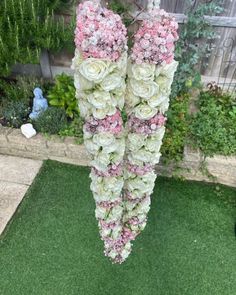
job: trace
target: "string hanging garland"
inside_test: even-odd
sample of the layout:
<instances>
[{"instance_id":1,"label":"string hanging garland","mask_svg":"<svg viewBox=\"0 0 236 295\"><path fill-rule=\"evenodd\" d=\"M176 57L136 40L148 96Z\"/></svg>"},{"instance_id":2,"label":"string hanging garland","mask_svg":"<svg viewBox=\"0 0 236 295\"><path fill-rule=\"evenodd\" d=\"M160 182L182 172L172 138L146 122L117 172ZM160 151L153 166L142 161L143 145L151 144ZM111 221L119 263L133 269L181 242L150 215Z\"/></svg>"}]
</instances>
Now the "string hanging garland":
<instances>
[{"instance_id":1,"label":"string hanging garland","mask_svg":"<svg viewBox=\"0 0 236 295\"><path fill-rule=\"evenodd\" d=\"M124 105L125 82L127 59L127 31L121 20L120 16L105 8L101 8L100 1L87 1L79 5L77 11L77 20L75 34L75 41L76 47L73 65L76 90L76 96L79 100L80 114L85 119L84 134L84 144L91 158L91 188L96 205L96 209L95 213L98 223L101 237L104 242L105 250L105 255L109 257L113 262L122 262L127 256L130 251L131 245L124 240L122 220L123 208L122 191L124 182L123 177L123 160L125 149L125 141L121 111Z\"/></svg>"},{"instance_id":2,"label":"string hanging garland","mask_svg":"<svg viewBox=\"0 0 236 295\"><path fill-rule=\"evenodd\" d=\"M177 32L178 24L163 10L159 10L160 1L156 0L148 2L149 19L144 21L135 36L135 40L131 55L129 59L127 72L127 32L119 16L107 9L101 7L100 0L92 0L79 5L77 11L77 23L75 33L75 40L76 48L72 66L75 71L76 96L79 101L81 116L85 117L84 136L85 146L92 159L91 164L92 168L90 176L92 181L91 188L96 204L96 217L98 221L101 236L105 246L105 254L115 263L123 263L131 252L131 243L145 227L151 201L150 196L154 188L156 176L155 171L155 165L159 162L161 145L165 130L164 126L166 121L165 113L168 108L170 90L177 64L173 59L174 43L178 37ZM121 111L124 106L124 96L128 121L124 133ZM127 85L125 85L126 74L128 74Z\"/></svg>"}]
</instances>

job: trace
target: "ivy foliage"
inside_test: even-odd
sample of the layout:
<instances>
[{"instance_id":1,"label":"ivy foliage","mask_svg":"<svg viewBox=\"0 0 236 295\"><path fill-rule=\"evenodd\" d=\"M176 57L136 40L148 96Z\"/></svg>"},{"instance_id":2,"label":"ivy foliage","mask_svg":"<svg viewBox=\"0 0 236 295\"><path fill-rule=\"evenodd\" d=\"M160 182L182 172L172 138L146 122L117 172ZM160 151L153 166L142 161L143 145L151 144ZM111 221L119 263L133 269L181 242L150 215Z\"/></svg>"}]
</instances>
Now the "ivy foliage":
<instances>
[{"instance_id":1,"label":"ivy foliage","mask_svg":"<svg viewBox=\"0 0 236 295\"><path fill-rule=\"evenodd\" d=\"M214 40L217 36L212 27L203 16L206 15L217 15L223 11L221 4L221 1L211 1L213 2L200 4L195 9L190 5L186 12L187 20L185 24L180 27L180 34L179 39L176 45L175 55L175 59L179 61L179 65L172 88L172 97L176 97L181 93L187 93L190 89L195 87L200 88L201 86L201 79L200 70L201 60L210 56L211 50L210 45L212 40Z\"/></svg>"},{"instance_id":2,"label":"ivy foliage","mask_svg":"<svg viewBox=\"0 0 236 295\"><path fill-rule=\"evenodd\" d=\"M201 89L202 87L201 81L200 64L203 57L205 58L209 56L210 52L210 43L216 36L211 25L205 20L204 15L215 15L223 11L219 1L213 1L210 3L199 4L195 9L190 5L186 12L187 16L187 21L180 28L180 34L179 39L176 45L175 59L180 62L172 85L171 101L170 108L168 112L167 131L164 138L162 149L162 153L166 161L168 162L172 161L177 162L181 160L183 156L184 147L187 141L189 134L189 120L188 111L191 94L191 89Z\"/></svg>"}]
</instances>

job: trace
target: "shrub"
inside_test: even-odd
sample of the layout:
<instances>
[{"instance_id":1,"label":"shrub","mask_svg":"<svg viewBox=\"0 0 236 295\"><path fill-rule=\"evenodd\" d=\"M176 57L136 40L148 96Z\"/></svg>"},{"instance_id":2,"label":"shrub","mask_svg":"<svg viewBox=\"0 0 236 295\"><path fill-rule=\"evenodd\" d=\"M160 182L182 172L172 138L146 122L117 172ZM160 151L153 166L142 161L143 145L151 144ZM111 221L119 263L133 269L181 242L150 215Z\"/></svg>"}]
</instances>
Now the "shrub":
<instances>
[{"instance_id":1,"label":"shrub","mask_svg":"<svg viewBox=\"0 0 236 295\"><path fill-rule=\"evenodd\" d=\"M84 120L80 117L78 115L76 116L75 116L73 120L66 125L65 128L59 131L59 135L62 136L72 136L77 138L76 142L79 144L82 144L83 142L83 130Z\"/></svg>"},{"instance_id":2,"label":"shrub","mask_svg":"<svg viewBox=\"0 0 236 295\"><path fill-rule=\"evenodd\" d=\"M189 94L183 94L177 97L176 99L172 101L170 108L168 112L168 119L166 127L166 132L164 138L162 147L161 152L164 158L167 162L174 161L178 162L178 161L182 160L184 147L186 142L186 139L188 134L189 128L188 129L189 123L188 109L189 107Z\"/></svg>"},{"instance_id":3,"label":"shrub","mask_svg":"<svg viewBox=\"0 0 236 295\"><path fill-rule=\"evenodd\" d=\"M37 120L33 121L33 124L36 130L39 132L51 134L58 134L60 130L64 128L65 127L67 123L67 119L66 115L65 110L60 108L54 107L49 107L48 109L39 116Z\"/></svg>"},{"instance_id":4,"label":"shrub","mask_svg":"<svg viewBox=\"0 0 236 295\"><path fill-rule=\"evenodd\" d=\"M213 91L201 92L198 103L199 110L192 120L190 128L191 132L191 143L193 147L198 148L202 151L205 156L212 156L215 154L221 154L226 156L236 154L236 102L231 95L217 90L218 91Z\"/></svg>"},{"instance_id":5,"label":"shrub","mask_svg":"<svg viewBox=\"0 0 236 295\"><path fill-rule=\"evenodd\" d=\"M0 82L0 92L3 98L4 99L8 101L13 100L20 100L25 102L26 103L30 103L30 102L34 95L33 94L33 89L37 87L42 88L43 92L45 93L48 88L50 84L49 82L46 82L42 79L40 79L32 77L23 76L19 76L14 80L5 80L1 79Z\"/></svg>"},{"instance_id":6,"label":"shrub","mask_svg":"<svg viewBox=\"0 0 236 295\"><path fill-rule=\"evenodd\" d=\"M54 106L62 108L65 110L67 115L73 119L74 115L79 113L78 104L77 100L75 96L75 88L73 78L63 73L63 74L57 76L55 86L50 90L48 94L49 102L52 106Z\"/></svg>"},{"instance_id":7,"label":"shrub","mask_svg":"<svg viewBox=\"0 0 236 295\"><path fill-rule=\"evenodd\" d=\"M222 11L219 1L210 1L212 2L200 4L194 9L190 6L186 13L188 17L187 22L181 26L179 42L176 43L175 58L179 63L179 64L172 87L171 100L170 109L168 113L168 119L166 132L162 149L162 153L165 159L169 161L173 160L176 162L182 160L184 147L189 132L188 111L190 92L193 88L197 88L201 89L201 83L200 66L202 58L209 56L210 50L209 42L216 37L212 28L204 17L204 15L215 15Z\"/></svg>"},{"instance_id":8,"label":"shrub","mask_svg":"<svg viewBox=\"0 0 236 295\"><path fill-rule=\"evenodd\" d=\"M59 0L50 1L46 0L14 0L6 1L0 1L0 68L1 76L7 76L10 72L11 66L18 62L21 63L38 63L41 49L46 49L56 51L64 47L73 47L73 29L74 25L72 21L69 25L65 26L63 18L55 18L53 9L58 7Z\"/></svg>"},{"instance_id":9,"label":"shrub","mask_svg":"<svg viewBox=\"0 0 236 295\"><path fill-rule=\"evenodd\" d=\"M4 107L2 112L5 119L8 123L9 126L18 128L27 121L30 110L28 104L23 101L17 101L11 100L13 101L8 101Z\"/></svg>"}]
</instances>

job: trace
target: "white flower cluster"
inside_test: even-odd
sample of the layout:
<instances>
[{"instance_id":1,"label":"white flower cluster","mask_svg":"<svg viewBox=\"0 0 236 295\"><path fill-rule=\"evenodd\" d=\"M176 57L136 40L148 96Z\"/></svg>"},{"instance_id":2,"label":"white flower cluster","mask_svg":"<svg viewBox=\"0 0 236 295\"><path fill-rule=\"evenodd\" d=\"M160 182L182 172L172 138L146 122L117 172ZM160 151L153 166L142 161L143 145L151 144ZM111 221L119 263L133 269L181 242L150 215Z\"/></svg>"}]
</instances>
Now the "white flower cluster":
<instances>
[{"instance_id":1,"label":"white flower cluster","mask_svg":"<svg viewBox=\"0 0 236 295\"><path fill-rule=\"evenodd\" d=\"M124 105L125 76L127 61L127 52L123 53L120 59L116 62L112 62L108 60L104 60L93 58L82 59L82 55L76 49L72 67L75 71L74 80L75 78L76 95L79 100L81 115L86 118L92 116L97 119L104 119L107 115L110 116L116 113L117 108L122 109Z\"/></svg>"},{"instance_id":2,"label":"white flower cluster","mask_svg":"<svg viewBox=\"0 0 236 295\"><path fill-rule=\"evenodd\" d=\"M159 128L155 134L147 135L140 134L136 133L129 133L126 145L127 151L128 151L127 156L128 161L133 165L135 165L141 167L143 166L143 163L149 163L153 165L158 163L161 155L159 152L162 144L162 140L164 136L165 131L165 127L163 126Z\"/></svg>"},{"instance_id":3,"label":"white flower cluster","mask_svg":"<svg viewBox=\"0 0 236 295\"><path fill-rule=\"evenodd\" d=\"M124 181L122 173L122 165L125 149L125 139L122 124L120 111L124 107L125 80L127 64L127 52L123 53L120 59L116 62L93 58L83 59L77 48L76 50L72 65L74 73L76 92L76 96L79 100L80 112L85 119L86 123L84 127L84 140L85 146L92 159L91 163L92 169L90 176L91 178L91 188L96 204L96 209L95 213L96 217L99 222L100 234L105 243L105 252L110 258L114 259L117 255L114 249L114 243L118 239L122 232L122 215L123 211L122 192Z\"/></svg>"},{"instance_id":4,"label":"white flower cluster","mask_svg":"<svg viewBox=\"0 0 236 295\"><path fill-rule=\"evenodd\" d=\"M128 74L129 78L127 88L126 102L127 112L134 112L135 116L140 119L147 120L153 117L158 111L164 113L168 110L169 104L169 97L171 90L171 86L173 81L174 75L178 65L178 62L174 61L170 64L160 65L157 66L153 64L134 64L129 60L128 67Z\"/></svg>"},{"instance_id":5,"label":"white flower cluster","mask_svg":"<svg viewBox=\"0 0 236 295\"><path fill-rule=\"evenodd\" d=\"M148 213L150 208L150 196L152 193L155 185L156 175L153 167L158 163L161 155L160 150L165 131L163 120L158 128L154 128L159 117L164 118L164 115L168 108L169 104L169 97L174 76L178 63L174 61L170 64L161 65L145 64L138 64L128 63L128 75L126 108L129 114L129 120L127 126L132 129L128 133L126 145L126 157L128 164L126 168L124 189L125 193L125 198L123 220L124 226L131 229L136 237L145 227Z\"/></svg>"}]
</instances>

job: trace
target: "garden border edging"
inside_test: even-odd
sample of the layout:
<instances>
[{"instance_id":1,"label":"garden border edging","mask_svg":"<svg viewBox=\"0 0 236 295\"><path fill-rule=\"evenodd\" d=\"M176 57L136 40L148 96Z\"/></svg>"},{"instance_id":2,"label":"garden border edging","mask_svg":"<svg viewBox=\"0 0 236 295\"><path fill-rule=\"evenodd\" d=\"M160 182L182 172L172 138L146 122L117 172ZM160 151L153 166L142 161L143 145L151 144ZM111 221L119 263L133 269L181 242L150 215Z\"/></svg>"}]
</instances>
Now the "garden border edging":
<instances>
[{"instance_id":1,"label":"garden border edging","mask_svg":"<svg viewBox=\"0 0 236 295\"><path fill-rule=\"evenodd\" d=\"M28 158L44 160L48 159L55 160L60 162L84 166L89 166L89 157L85 149L84 145L80 145L76 144L76 138L70 137L61 138L60 136L51 136L47 138L41 134L38 134L34 137L30 139L26 139L21 133L20 129L9 128L0 126L0 154L16 156ZM211 158L206 158L206 163L208 171L215 177L216 177L218 182L229 186L236 187L236 157L226 157L217 155ZM188 180L192 180L212 182L207 176L201 173L200 169L202 158L200 152L193 150L187 146L185 148L183 161L180 165L182 169L179 174ZM163 175L171 176L173 173L173 168L169 165L159 164L157 167L157 172L159 175Z\"/></svg>"},{"instance_id":2,"label":"garden border edging","mask_svg":"<svg viewBox=\"0 0 236 295\"><path fill-rule=\"evenodd\" d=\"M89 162L89 159L85 150L84 145L80 145L76 144L76 138L70 137L63 138L59 136L52 136L48 137L44 136L40 133L30 139L24 137L19 129L10 128L6 127L0 127L0 154L16 156L35 159L44 160L50 159L66 163L84 166L88 166Z\"/></svg>"}]
</instances>

